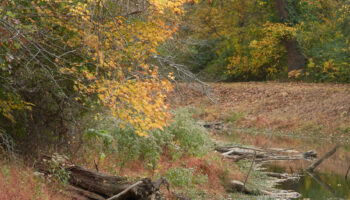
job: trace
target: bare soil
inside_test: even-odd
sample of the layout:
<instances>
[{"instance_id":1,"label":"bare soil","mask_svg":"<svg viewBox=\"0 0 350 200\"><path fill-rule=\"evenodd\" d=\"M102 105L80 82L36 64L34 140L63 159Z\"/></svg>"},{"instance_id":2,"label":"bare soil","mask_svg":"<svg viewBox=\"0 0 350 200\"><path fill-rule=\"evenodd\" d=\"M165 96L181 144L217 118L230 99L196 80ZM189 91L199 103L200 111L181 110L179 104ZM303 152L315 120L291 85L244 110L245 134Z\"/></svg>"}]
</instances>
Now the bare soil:
<instances>
[{"instance_id":1,"label":"bare soil","mask_svg":"<svg viewBox=\"0 0 350 200\"><path fill-rule=\"evenodd\" d=\"M194 85L182 85L181 90L183 95L174 99L175 104L183 106L188 105L193 106L200 110L197 117L203 120L212 121L219 120L228 121L232 115L242 116L235 123L240 127L254 127L266 129L296 131L314 133L330 136L346 137L350 136L350 85L342 84L296 83L260 82L245 82L243 83L210 83L212 95L217 104L213 103Z\"/></svg>"}]
</instances>

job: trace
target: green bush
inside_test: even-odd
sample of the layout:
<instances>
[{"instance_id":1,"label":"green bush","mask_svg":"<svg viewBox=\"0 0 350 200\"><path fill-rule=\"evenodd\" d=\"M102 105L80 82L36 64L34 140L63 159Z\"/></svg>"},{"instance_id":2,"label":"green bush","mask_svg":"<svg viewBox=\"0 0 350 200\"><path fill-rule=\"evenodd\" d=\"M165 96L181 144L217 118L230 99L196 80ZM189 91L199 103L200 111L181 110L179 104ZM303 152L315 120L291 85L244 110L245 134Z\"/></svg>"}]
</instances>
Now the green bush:
<instances>
[{"instance_id":1,"label":"green bush","mask_svg":"<svg viewBox=\"0 0 350 200\"><path fill-rule=\"evenodd\" d=\"M84 143L88 145L88 151L98 152L101 155L112 154L116 153L119 160L118 164L121 168L125 167L128 162L135 160L139 160L143 161L145 165L153 170L157 167L158 161L164 149L166 148L173 159L178 159L181 155L188 154L194 156L201 156L205 155L209 147L210 143L207 133L204 128L200 126L191 118L192 114L190 108L183 108L173 112L174 117L172 122L163 130L156 129L148 132L148 137L141 137L134 133L134 129L130 126L124 129L122 129L117 126L110 127L107 122L108 118L103 118L101 124L94 127L97 129L88 129L84 135Z\"/></svg>"},{"instance_id":2,"label":"green bush","mask_svg":"<svg viewBox=\"0 0 350 200\"><path fill-rule=\"evenodd\" d=\"M165 133L173 136L173 140L176 144L178 143L181 149L184 153L188 153L194 156L200 156L205 155L208 150L208 146L210 145L210 141L206 131L203 127L199 126L191 117L192 115L189 108L182 108L174 112L174 118L170 125L165 129Z\"/></svg>"},{"instance_id":3,"label":"green bush","mask_svg":"<svg viewBox=\"0 0 350 200\"><path fill-rule=\"evenodd\" d=\"M208 176L206 175L198 174L194 174L194 169L190 168L185 168L180 167L176 168L172 168L167 171L165 175L166 179L170 181L172 185L179 187L190 186L190 187L194 185L200 185L208 182Z\"/></svg>"}]
</instances>

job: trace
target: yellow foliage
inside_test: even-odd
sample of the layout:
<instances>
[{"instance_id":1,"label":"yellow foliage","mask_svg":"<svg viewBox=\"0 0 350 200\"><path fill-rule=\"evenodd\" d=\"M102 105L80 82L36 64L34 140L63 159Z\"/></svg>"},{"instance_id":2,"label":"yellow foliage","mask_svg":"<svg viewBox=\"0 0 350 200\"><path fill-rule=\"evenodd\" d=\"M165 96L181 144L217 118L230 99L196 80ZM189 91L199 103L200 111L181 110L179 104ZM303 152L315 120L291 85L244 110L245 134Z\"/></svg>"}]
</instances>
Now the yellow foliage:
<instances>
[{"instance_id":1,"label":"yellow foliage","mask_svg":"<svg viewBox=\"0 0 350 200\"><path fill-rule=\"evenodd\" d=\"M141 136L146 136L148 130L156 128L161 129L166 125L170 115L167 110L166 101L166 94L172 90L172 84L166 80L159 80L157 67L147 65L147 59L157 51L157 46L169 38L177 29L176 22L183 11L182 7L186 0L173 0L169 1L159 0L150 0L150 13L141 20L132 20L122 16L112 16L112 8L106 7L107 2L89 0L76 3L64 3L60 0L52 0L50 4L58 4L66 10L66 14L50 9L40 9L44 16L58 14L57 18L42 19L61 26L75 34L67 41L67 45L73 48L82 44L84 48L80 49L90 58L74 66L65 67L61 72L76 77L74 89L85 96L97 96L100 103L110 109L115 117L121 121L124 128L127 123L133 125L136 133ZM105 12L99 12L96 8L105 9ZM173 75L169 75L169 79L174 79ZM168 17L170 11L173 17Z\"/></svg>"},{"instance_id":2,"label":"yellow foliage","mask_svg":"<svg viewBox=\"0 0 350 200\"><path fill-rule=\"evenodd\" d=\"M262 39L250 41L249 46L245 48L239 45L236 45L236 51L233 56L229 58L229 64L227 67L230 74L236 74L248 72L254 75L265 73L271 76L275 74L280 70L277 68L279 63L278 60L285 54L285 50L281 44L281 40L285 38L292 37L295 33L295 28L279 23L272 23L268 22L264 24L260 31L262 35L261 38Z\"/></svg>"},{"instance_id":3,"label":"yellow foliage","mask_svg":"<svg viewBox=\"0 0 350 200\"><path fill-rule=\"evenodd\" d=\"M12 115L12 111L15 110L31 110L33 104L20 100L18 100L18 97L14 98L9 96L7 99L8 100L0 100L0 114L7 118L8 119L12 122L16 122L14 116Z\"/></svg>"}]
</instances>

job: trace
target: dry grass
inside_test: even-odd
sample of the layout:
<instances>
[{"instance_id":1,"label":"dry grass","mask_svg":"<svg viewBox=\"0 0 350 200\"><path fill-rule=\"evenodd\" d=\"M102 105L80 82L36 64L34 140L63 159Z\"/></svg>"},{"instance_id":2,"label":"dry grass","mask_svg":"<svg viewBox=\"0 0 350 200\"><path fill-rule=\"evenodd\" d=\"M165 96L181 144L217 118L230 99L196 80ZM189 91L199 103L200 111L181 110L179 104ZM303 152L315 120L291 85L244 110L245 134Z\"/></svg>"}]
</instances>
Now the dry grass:
<instances>
[{"instance_id":1,"label":"dry grass","mask_svg":"<svg viewBox=\"0 0 350 200\"><path fill-rule=\"evenodd\" d=\"M18 164L11 164L4 162L0 162L0 200L48 200L61 199L59 200L70 199L66 195L60 194L61 191L54 191L41 180L37 177L35 177L32 170L28 167L18 166Z\"/></svg>"},{"instance_id":2,"label":"dry grass","mask_svg":"<svg viewBox=\"0 0 350 200\"><path fill-rule=\"evenodd\" d=\"M225 120L230 114L241 113L245 116L236 122L236 125L243 127L255 127L264 129L289 130L307 132L316 132L329 135L340 134L346 136L350 136L350 85L338 84L289 83L265 82L248 82L246 83L211 83L212 91L217 101L217 105L213 104L204 96L199 92L190 87L183 88L183 93L188 94L182 98L172 98L176 106L191 105L201 110L198 116L199 118L210 121L215 120Z\"/></svg>"}]
</instances>

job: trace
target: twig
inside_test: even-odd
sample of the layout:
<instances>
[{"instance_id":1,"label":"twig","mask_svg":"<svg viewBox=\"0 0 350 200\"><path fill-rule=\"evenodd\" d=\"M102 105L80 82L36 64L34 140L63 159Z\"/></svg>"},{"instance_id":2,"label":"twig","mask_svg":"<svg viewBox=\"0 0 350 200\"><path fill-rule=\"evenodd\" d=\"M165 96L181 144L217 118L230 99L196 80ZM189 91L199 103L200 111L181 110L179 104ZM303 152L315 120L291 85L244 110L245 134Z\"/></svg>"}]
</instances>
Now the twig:
<instances>
[{"instance_id":1,"label":"twig","mask_svg":"<svg viewBox=\"0 0 350 200\"><path fill-rule=\"evenodd\" d=\"M340 145L336 145L332 150L328 152L322 157L307 168L306 170L310 172L313 172L316 167L320 165L323 161L333 155L336 151L336 150L339 146Z\"/></svg>"},{"instance_id":2,"label":"twig","mask_svg":"<svg viewBox=\"0 0 350 200\"><path fill-rule=\"evenodd\" d=\"M130 186L123 191L114 196L111 197L106 200L113 200L117 199L122 196L122 195L126 193L133 188L143 183L143 181L139 181L134 184Z\"/></svg>"},{"instance_id":3,"label":"twig","mask_svg":"<svg viewBox=\"0 0 350 200\"><path fill-rule=\"evenodd\" d=\"M97 164L94 158L94 165L97 172L99 172L99 168L98 167L100 159L99 159Z\"/></svg>"},{"instance_id":4,"label":"twig","mask_svg":"<svg viewBox=\"0 0 350 200\"><path fill-rule=\"evenodd\" d=\"M212 103L216 104L217 102L214 98L210 96L212 94L208 91L210 88L210 86L206 83L202 81L194 74L191 71L187 70L185 65L175 63L168 57L164 57L154 54L152 57L158 61L162 66L164 63L171 67L175 69L179 75L183 73L184 77L188 78L192 81L199 83L202 87L202 91Z\"/></svg>"},{"instance_id":5,"label":"twig","mask_svg":"<svg viewBox=\"0 0 350 200\"><path fill-rule=\"evenodd\" d=\"M348 174L350 170L350 164L349 166L346 173L345 178L346 182L347 180Z\"/></svg>"},{"instance_id":6,"label":"twig","mask_svg":"<svg viewBox=\"0 0 350 200\"><path fill-rule=\"evenodd\" d=\"M254 151L254 158L253 159L249 170L245 180L244 183L243 187L244 186L245 187L247 181L251 171L253 167L254 162L255 164L256 155L256 151Z\"/></svg>"}]
</instances>

